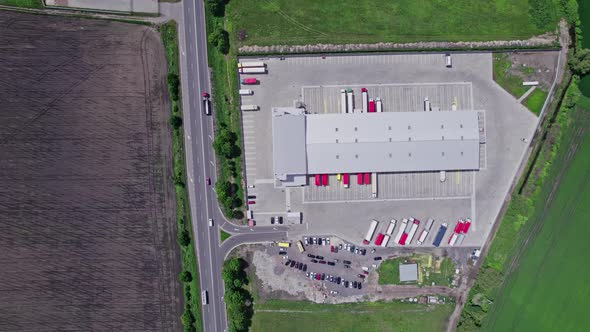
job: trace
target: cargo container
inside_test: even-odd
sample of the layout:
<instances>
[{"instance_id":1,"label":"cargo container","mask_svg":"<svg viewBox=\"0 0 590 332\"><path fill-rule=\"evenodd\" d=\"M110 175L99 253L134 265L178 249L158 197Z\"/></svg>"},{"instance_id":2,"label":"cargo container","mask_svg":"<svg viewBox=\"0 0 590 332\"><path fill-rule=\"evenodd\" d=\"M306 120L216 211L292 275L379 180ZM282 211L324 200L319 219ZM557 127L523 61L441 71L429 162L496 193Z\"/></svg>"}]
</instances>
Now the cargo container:
<instances>
[{"instance_id":1,"label":"cargo container","mask_svg":"<svg viewBox=\"0 0 590 332\"><path fill-rule=\"evenodd\" d=\"M429 218L427 221L425 228L425 230L430 231L431 228L434 222L434 219L433 218Z\"/></svg>"},{"instance_id":2,"label":"cargo container","mask_svg":"<svg viewBox=\"0 0 590 332\"><path fill-rule=\"evenodd\" d=\"M368 231L363 241L363 244L367 245L370 243L373 236L378 225L378 221L374 220L372 220Z\"/></svg>"},{"instance_id":3,"label":"cargo container","mask_svg":"<svg viewBox=\"0 0 590 332\"><path fill-rule=\"evenodd\" d=\"M408 233L406 233L404 232L401 237L399 243L401 245L405 245L408 238Z\"/></svg>"},{"instance_id":4,"label":"cargo container","mask_svg":"<svg viewBox=\"0 0 590 332\"><path fill-rule=\"evenodd\" d=\"M445 223L443 223L440 227L438 232L433 243L434 246L439 247L442 240L447 230L447 224Z\"/></svg>"},{"instance_id":5,"label":"cargo container","mask_svg":"<svg viewBox=\"0 0 590 332\"><path fill-rule=\"evenodd\" d=\"M358 173L357 176L357 184L359 185L363 185L364 181L363 183L363 175L362 173Z\"/></svg>"},{"instance_id":6,"label":"cargo container","mask_svg":"<svg viewBox=\"0 0 590 332\"><path fill-rule=\"evenodd\" d=\"M411 216L408 220L408 223L405 228L404 232L409 233L410 230L415 219L412 217Z\"/></svg>"},{"instance_id":7,"label":"cargo container","mask_svg":"<svg viewBox=\"0 0 590 332\"><path fill-rule=\"evenodd\" d=\"M241 83L244 84L248 85L257 84L258 82L259 81L255 78L244 78L246 79L241 79Z\"/></svg>"},{"instance_id":8,"label":"cargo container","mask_svg":"<svg viewBox=\"0 0 590 332\"><path fill-rule=\"evenodd\" d=\"M253 93L253 91L249 89L240 89L239 92L240 95L252 95Z\"/></svg>"},{"instance_id":9,"label":"cargo container","mask_svg":"<svg viewBox=\"0 0 590 332\"><path fill-rule=\"evenodd\" d=\"M242 74L255 74L266 73L266 68L264 67L247 67L243 68L239 68L239 73Z\"/></svg>"},{"instance_id":10,"label":"cargo container","mask_svg":"<svg viewBox=\"0 0 590 332\"><path fill-rule=\"evenodd\" d=\"M376 106L376 111L379 112L383 112L382 103L382 102L381 98L377 97L375 100Z\"/></svg>"},{"instance_id":11,"label":"cargo container","mask_svg":"<svg viewBox=\"0 0 590 332\"><path fill-rule=\"evenodd\" d=\"M408 232L408 236L407 243L410 244L414 237L416 233L420 223L420 221L416 219L413 223L409 233Z\"/></svg>"},{"instance_id":12,"label":"cargo container","mask_svg":"<svg viewBox=\"0 0 590 332\"><path fill-rule=\"evenodd\" d=\"M371 113L376 111L375 106L375 101L373 99L369 99L369 108L368 112L372 112Z\"/></svg>"},{"instance_id":13,"label":"cargo container","mask_svg":"<svg viewBox=\"0 0 590 332\"><path fill-rule=\"evenodd\" d=\"M247 210L247 219L253 219L253 210Z\"/></svg>"},{"instance_id":14,"label":"cargo container","mask_svg":"<svg viewBox=\"0 0 590 332\"><path fill-rule=\"evenodd\" d=\"M464 222L461 218L457 223L455 228L454 231L456 233L461 233L463 228Z\"/></svg>"},{"instance_id":15,"label":"cargo container","mask_svg":"<svg viewBox=\"0 0 590 332\"><path fill-rule=\"evenodd\" d=\"M386 234L390 236L391 236L393 232L397 221L394 219L392 219L386 231Z\"/></svg>"},{"instance_id":16,"label":"cargo container","mask_svg":"<svg viewBox=\"0 0 590 332\"><path fill-rule=\"evenodd\" d=\"M347 102L346 91L345 89L341 89L340 92L341 96L340 100L341 106L341 113L347 113ZM354 111L351 108L350 112Z\"/></svg>"},{"instance_id":17,"label":"cargo container","mask_svg":"<svg viewBox=\"0 0 590 332\"><path fill-rule=\"evenodd\" d=\"M405 218L403 218L399 230L397 234L394 238L394 243L398 243L399 244L401 238L404 233L405 228L408 222L409 221Z\"/></svg>"},{"instance_id":18,"label":"cargo container","mask_svg":"<svg viewBox=\"0 0 590 332\"><path fill-rule=\"evenodd\" d=\"M428 98L429 97L425 97L424 102L424 111L431 111L431 107L430 102Z\"/></svg>"},{"instance_id":19,"label":"cargo container","mask_svg":"<svg viewBox=\"0 0 590 332\"><path fill-rule=\"evenodd\" d=\"M354 101L353 90L349 88L349 89L346 90L347 94L347 106L348 110L353 110L354 108Z\"/></svg>"},{"instance_id":20,"label":"cargo container","mask_svg":"<svg viewBox=\"0 0 590 332\"><path fill-rule=\"evenodd\" d=\"M371 182L370 182L372 186L372 196L373 198L377 198L378 193L377 180L377 173L372 173L371 176Z\"/></svg>"},{"instance_id":21,"label":"cargo container","mask_svg":"<svg viewBox=\"0 0 590 332\"><path fill-rule=\"evenodd\" d=\"M426 236L427 237L434 222L434 219L430 218L427 221L425 228L422 231L417 241L417 244L420 245L426 240Z\"/></svg>"},{"instance_id":22,"label":"cargo container","mask_svg":"<svg viewBox=\"0 0 590 332\"><path fill-rule=\"evenodd\" d=\"M321 176L318 174L316 174L315 177L315 185L317 186L321 186Z\"/></svg>"},{"instance_id":23,"label":"cargo container","mask_svg":"<svg viewBox=\"0 0 590 332\"><path fill-rule=\"evenodd\" d=\"M366 88L362 88L361 90L362 94L362 108L363 112L367 112L368 108L368 92Z\"/></svg>"},{"instance_id":24,"label":"cargo container","mask_svg":"<svg viewBox=\"0 0 590 332\"><path fill-rule=\"evenodd\" d=\"M466 234L468 231L471 225L471 219L469 218L467 218L465 224L464 224L462 229L462 233Z\"/></svg>"},{"instance_id":25,"label":"cargo container","mask_svg":"<svg viewBox=\"0 0 590 332\"><path fill-rule=\"evenodd\" d=\"M364 183L367 185L371 184L371 173L365 173L364 176Z\"/></svg>"},{"instance_id":26,"label":"cargo container","mask_svg":"<svg viewBox=\"0 0 590 332\"><path fill-rule=\"evenodd\" d=\"M343 175L343 182L344 188L349 188L349 182L350 184L349 175L350 174L346 173L344 174Z\"/></svg>"},{"instance_id":27,"label":"cargo container","mask_svg":"<svg viewBox=\"0 0 590 332\"><path fill-rule=\"evenodd\" d=\"M458 246L461 245L466 236L465 234L459 234L456 243L454 244Z\"/></svg>"},{"instance_id":28,"label":"cargo container","mask_svg":"<svg viewBox=\"0 0 590 332\"><path fill-rule=\"evenodd\" d=\"M238 68L242 68L257 67L265 67L265 63L261 61L249 61L247 62L242 62L238 63Z\"/></svg>"},{"instance_id":29,"label":"cargo container","mask_svg":"<svg viewBox=\"0 0 590 332\"><path fill-rule=\"evenodd\" d=\"M386 247L390 239L390 236L389 235L385 235L383 242L381 245L382 247Z\"/></svg>"},{"instance_id":30,"label":"cargo container","mask_svg":"<svg viewBox=\"0 0 590 332\"><path fill-rule=\"evenodd\" d=\"M259 107L258 105L241 105L241 110L244 111L258 111Z\"/></svg>"},{"instance_id":31,"label":"cargo container","mask_svg":"<svg viewBox=\"0 0 590 332\"><path fill-rule=\"evenodd\" d=\"M382 233L378 233L375 241L375 245L380 246L382 243L384 239L385 235Z\"/></svg>"},{"instance_id":32,"label":"cargo container","mask_svg":"<svg viewBox=\"0 0 590 332\"><path fill-rule=\"evenodd\" d=\"M328 186L328 176L327 174L323 174L322 177L322 185L324 186Z\"/></svg>"},{"instance_id":33,"label":"cargo container","mask_svg":"<svg viewBox=\"0 0 590 332\"><path fill-rule=\"evenodd\" d=\"M454 246L457 240L458 236L458 234L457 233L453 233L449 239L448 243L450 246Z\"/></svg>"}]
</instances>

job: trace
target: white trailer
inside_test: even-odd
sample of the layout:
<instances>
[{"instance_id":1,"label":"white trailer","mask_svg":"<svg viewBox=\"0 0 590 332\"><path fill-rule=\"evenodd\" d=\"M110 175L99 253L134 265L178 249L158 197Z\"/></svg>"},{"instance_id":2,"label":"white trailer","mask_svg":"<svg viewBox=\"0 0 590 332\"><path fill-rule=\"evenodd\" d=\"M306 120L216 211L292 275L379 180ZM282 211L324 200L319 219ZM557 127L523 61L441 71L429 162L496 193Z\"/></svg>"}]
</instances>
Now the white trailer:
<instances>
[{"instance_id":1,"label":"white trailer","mask_svg":"<svg viewBox=\"0 0 590 332\"><path fill-rule=\"evenodd\" d=\"M379 222L375 220L372 220L368 231L363 241L363 244L368 245L371 241Z\"/></svg>"},{"instance_id":2,"label":"white trailer","mask_svg":"<svg viewBox=\"0 0 590 332\"><path fill-rule=\"evenodd\" d=\"M425 241L434 222L434 219L430 218L429 218L425 227L422 231L417 241L417 244L420 245Z\"/></svg>"},{"instance_id":3,"label":"white trailer","mask_svg":"<svg viewBox=\"0 0 590 332\"><path fill-rule=\"evenodd\" d=\"M457 239L456 244L456 245L460 246L458 245L461 245L464 240L466 236L465 234L460 234Z\"/></svg>"},{"instance_id":4,"label":"white trailer","mask_svg":"<svg viewBox=\"0 0 590 332\"><path fill-rule=\"evenodd\" d=\"M377 97L375 101L376 103L376 108L377 112L383 112L382 105L382 101L380 97Z\"/></svg>"},{"instance_id":5,"label":"white trailer","mask_svg":"<svg viewBox=\"0 0 590 332\"><path fill-rule=\"evenodd\" d=\"M354 101L353 90L349 88L349 89L346 90L347 94L347 106L349 110L353 110L354 108Z\"/></svg>"},{"instance_id":6,"label":"white trailer","mask_svg":"<svg viewBox=\"0 0 590 332\"><path fill-rule=\"evenodd\" d=\"M424 102L424 111L431 111L431 105L428 97L425 97Z\"/></svg>"},{"instance_id":7,"label":"white trailer","mask_svg":"<svg viewBox=\"0 0 590 332\"><path fill-rule=\"evenodd\" d=\"M238 68L242 68L257 67L265 67L265 63L261 61L249 61L247 62L242 62L238 63Z\"/></svg>"},{"instance_id":8,"label":"white trailer","mask_svg":"<svg viewBox=\"0 0 590 332\"><path fill-rule=\"evenodd\" d=\"M241 110L244 111L258 111L259 107L258 105L241 105Z\"/></svg>"},{"instance_id":9,"label":"white trailer","mask_svg":"<svg viewBox=\"0 0 590 332\"><path fill-rule=\"evenodd\" d=\"M240 89L239 92L240 95L252 95L253 93L254 92L250 89Z\"/></svg>"},{"instance_id":10,"label":"white trailer","mask_svg":"<svg viewBox=\"0 0 590 332\"><path fill-rule=\"evenodd\" d=\"M386 231L386 234L390 236L391 236L393 232L397 221L394 219L392 219Z\"/></svg>"},{"instance_id":11,"label":"white trailer","mask_svg":"<svg viewBox=\"0 0 590 332\"><path fill-rule=\"evenodd\" d=\"M242 67L244 68L239 68L239 73L242 74L249 74L266 73L266 68L264 67Z\"/></svg>"},{"instance_id":12,"label":"white trailer","mask_svg":"<svg viewBox=\"0 0 590 332\"><path fill-rule=\"evenodd\" d=\"M449 239L448 243L450 246L454 246L457 240L458 236L458 234L457 233L453 233Z\"/></svg>"},{"instance_id":13,"label":"white trailer","mask_svg":"<svg viewBox=\"0 0 590 332\"><path fill-rule=\"evenodd\" d=\"M368 112L368 92L366 88L363 88L361 89L362 93L362 106L363 112Z\"/></svg>"},{"instance_id":14,"label":"white trailer","mask_svg":"<svg viewBox=\"0 0 590 332\"><path fill-rule=\"evenodd\" d=\"M398 232L394 238L394 242L397 244L399 244L399 242L405 230L406 226L408 222L408 219L404 218L403 218L402 222L398 231Z\"/></svg>"},{"instance_id":15,"label":"white trailer","mask_svg":"<svg viewBox=\"0 0 590 332\"><path fill-rule=\"evenodd\" d=\"M385 235L384 239L381 245L382 247L386 247L390 239L390 236L389 235Z\"/></svg>"},{"instance_id":16,"label":"white trailer","mask_svg":"<svg viewBox=\"0 0 590 332\"><path fill-rule=\"evenodd\" d=\"M340 100L341 104L341 113L347 113L347 102L346 91L345 89L341 89L340 92L341 96ZM351 110L350 110L351 112L353 111Z\"/></svg>"},{"instance_id":17,"label":"white trailer","mask_svg":"<svg viewBox=\"0 0 590 332\"><path fill-rule=\"evenodd\" d=\"M409 230L407 241L406 239L406 244L410 244L412 240L416 233L419 226L419 221L417 220L415 220L411 227L410 232Z\"/></svg>"},{"instance_id":18,"label":"white trailer","mask_svg":"<svg viewBox=\"0 0 590 332\"><path fill-rule=\"evenodd\" d=\"M378 189L377 184L377 173L372 173L371 176L372 193L372 197L375 198L377 198L377 193Z\"/></svg>"}]
</instances>

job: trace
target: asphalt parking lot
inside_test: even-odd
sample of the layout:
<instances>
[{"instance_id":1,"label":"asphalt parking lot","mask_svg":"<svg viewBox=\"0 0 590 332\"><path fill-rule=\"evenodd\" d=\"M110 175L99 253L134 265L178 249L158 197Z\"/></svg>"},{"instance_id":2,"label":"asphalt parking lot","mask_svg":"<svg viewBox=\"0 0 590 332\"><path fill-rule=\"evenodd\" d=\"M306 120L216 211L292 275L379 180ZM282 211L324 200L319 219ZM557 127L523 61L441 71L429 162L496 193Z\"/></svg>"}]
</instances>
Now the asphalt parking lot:
<instances>
[{"instance_id":1,"label":"asphalt parking lot","mask_svg":"<svg viewBox=\"0 0 590 332\"><path fill-rule=\"evenodd\" d=\"M256 188L249 188L248 193L257 195L256 204L250 206L259 225L270 224L270 216L289 211L302 211L305 224L291 229L289 234L293 237L308 234L333 234L355 243L360 243L371 219L383 221L413 216L421 220L431 217L440 222L455 223L458 218L472 217L473 224L462 246L478 246L485 240L497 215L526 148L521 138L531 138L537 121L536 117L492 80L492 57L490 53L453 54L453 68L445 68L443 53L429 54L382 54L343 56L310 56L256 59L266 62L268 73L261 75L241 75L241 78L256 77L261 83L240 87L253 90L253 95L242 97L242 104L254 104L260 107L258 112L243 112L244 145L247 184ZM367 87L371 98L382 97L384 111L419 111L427 95L434 108L447 109L456 101L459 109L480 111L480 125L482 129L481 170L474 172L447 172L446 181L442 184L437 173L378 174L378 199L370 197L371 186L355 186L355 180L349 189L343 189L334 176L330 176L330 187L315 187L314 183L304 188L275 188L272 166L271 107L292 106L296 100L304 101L309 112L338 112L338 95L340 87L351 87L358 96L362 87Z\"/></svg>"}]
</instances>

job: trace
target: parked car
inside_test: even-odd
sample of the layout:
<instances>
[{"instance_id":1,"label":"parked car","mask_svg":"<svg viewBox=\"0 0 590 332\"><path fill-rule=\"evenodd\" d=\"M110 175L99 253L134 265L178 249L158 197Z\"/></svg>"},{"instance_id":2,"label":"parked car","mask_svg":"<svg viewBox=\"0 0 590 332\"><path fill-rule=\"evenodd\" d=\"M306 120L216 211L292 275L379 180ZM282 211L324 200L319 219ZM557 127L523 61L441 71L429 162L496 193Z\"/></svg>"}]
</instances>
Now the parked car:
<instances>
[{"instance_id":1,"label":"parked car","mask_svg":"<svg viewBox=\"0 0 590 332\"><path fill-rule=\"evenodd\" d=\"M348 265L352 264L352 262L348 260L343 260L344 265L345 264L349 264Z\"/></svg>"},{"instance_id":2,"label":"parked car","mask_svg":"<svg viewBox=\"0 0 590 332\"><path fill-rule=\"evenodd\" d=\"M327 262L327 264L331 266L335 266L335 263L333 262Z\"/></svg>"},{"instance_id":3,"label":"parked car","mask_svg":"<svg viewBox=\"0 0 590 332\"><path fill-rule=\"evenodd\" d=\"M363 274L358 274L358 277L362 279L365 279L365 275Z\"/></svg>"},{"instance_id":4,"label":"parked car","mask_svg":"<svg viewBox=\"0 0 590 332\"><path fill-rule=\"evenodd\" d=\"M335 247L333 246L334 245L330 246L330 251L333 252L335 251Z\"/></svg>"},{"instance_id":5,"label":"parked car","mask_svg":"<svg viewBox=\"0 0 590 332\"><path fill-rule=\"evenodd\" d=\"M322 260L318 262L321 264L326 264L326 261Z\"/></svg>"},{"instance_id":6,"label":"parked car","mask_svg":"<svg viewBox=\"0 0 590 332\"><path fill-rule=\"evenodd\" d=\"M339 244L338 247L341 251L343 248L343 244Z\"/></svg>"},{"instance_id":7,"label":"parked car","mask_svg":"<svg viewBox=\"0 0 590 332\"><path fill-rule=\"evenodd\" d=\"M323 256L317 255L316 254L316 259L321 260L325 259L324 258Z\"/></svg>"},{"instance_id":8,"label":"parked car","mask_svg":"<svg viewBox=\"0 0 590 332\"><path fill-rule=\"evenodd\" d=\"M348 264L344 265L345 268L350 268L350 265L346 265Z\"/></svg>"},{"instance_id":9,"label":"parked car","mask_svg":"<svg viewBox=\"0 0 590 332\"><path fill-rule=\"evenodd\" d=\"M256 195L248 195L247 198L250 199L256 199Z\"/></svg>"},{"instance_id":10,"label":"parked car","mask_svg":"<svg viewBox=\"0 0 590 332\"><path fill-rule=\"evenodd\" d=\"M312 259L311 262L314 263L318 263L318 260L314 259Z\"/></svg>"},{"instance_id":11,"label":"parked car","mask_svg":"<svg viewBox=\"0 0 590 332\"><path fill-rule=\"evenodd\" d=\"M275 218L273 217L271 217L271 224L273 224L274 226L275 222Z\"/></svg>"},{"instance_id":12,"label":"parked car","mask_svg":"<svg viewBox=\"0 0 590 332\"><path fill-rule=\"evenodd\" d=\"M307 264L304 264L303 266L303 270L304 272L307 271Z\"/></svg>"},{"instance_id":13,"label":"parked car","mask_svg":"<svg viewBox=\"0 0 590 332\"><path fill-rule=\"evenodd\" d=\"M304 237L304 244L307 245L309 244L309 240L308 237Z\"/></svg>"},{"instance_id":14,"label":"parked car","mask_svg":"<svg viewBox=\"0 0 590 332\"><path fill-rule=\"evenodd\" d=\"M322 245L322 238L318 238L317 244L320 245Z\"/></svg>"},{"instance_id":15,"label":"parked car","mask_svg":"<svg viewBox=\"0 0 590 332\"><path fill-rule=\"evenodd\" d=\"M362 283L359 282L357 285L357 289L361 290L362 288Z\"/></svg>"},{"instance_id":16,"label":"parked car","mask_svg":"<svg viewBox=\"0 0 590 332\"><path fill-rule=\"evenodd\" d=\"M382 257L380 256L378 256L373 258L375 259L373 260L377 261L382 260Z\"/></svg>"},{"instance_id":17,"label":"parked car","mask_svg":"<svg viewBox=\"0 0 590 332\"><path fill-rule=\"evenodd\" d=\"M281 216L278 217L278 222L279 224L283 224L283 217Z\"/></svg>"},{"instance_id":18,"label":"parked car","mask_svg":"<svg viewBox=\"0 0 590 332\"><path fill-rule=\"evenodd\" d=\"M247 204L252 205L256 203L256 202L252 200L247 202L249 203Z\"/></svg>"},{"instance_id":19,"label":"parked car","mask_svg":"<svg viewBox=\"0 0 590 332\"><path fill-rule=\"evenodd\" d=\"M288 253L285 251L281 251L277 254L281 255L285 255Z\"/></svg>"},{"instance_id":20,"label":"parked car","mask_svg":"<svg viewBox=\"0 0 590 332\"><path fill-rule=\"evenodd\" d=\"M295 261L291 261L290 266L291 267L295 267L293 266L297 263Z\"/></svg>"},{"instance_id":21,"label":"parked car","mask_svg":"<svg viewBox=\"0 0 590 332\"><path fill-rule=\"evenodd\" d=\"M362 249L361 251L361 255L365 256L366 254L366 249Z\"/></svg>"},{"instance_id":22,"label":"parked car","mask_svg":"<svg viewBox=\"0 0 590 332\"><path fill-rule=\"evenodd\" d=\"M308 254L306 255L310 258L316 258L316 256L312 254Z\"/></svg>"},{"instance_id":23,"label":"parked car","mask_svg":"<svg viewBox=\"0 0 590 332\"><path fill-rule=\"evenodd\" d=\"M292 260L288 260L285 262L285 266L286 266L290 265L291 261Z\"/></svg>"},{"instance_id":24,"label":"parked car","mask_svg":"<svg viewBox=\"0 0 590 332\"><path fill-rule=\"evenodd\" d=\"M211 186L209 185L211 185L211 181L210 177L207 177L206 180L207 185Z\"/></svg>"},{"instance_id":25,"label":"parked car","mask_svg":"<svg viewBox=\"0 0 590 332\"><path fill-rule=\"evenodd\" d=\"M317 243L317 238L315 237L313 237L313 244L316 245Z\"/></svg>"}]
</instances>

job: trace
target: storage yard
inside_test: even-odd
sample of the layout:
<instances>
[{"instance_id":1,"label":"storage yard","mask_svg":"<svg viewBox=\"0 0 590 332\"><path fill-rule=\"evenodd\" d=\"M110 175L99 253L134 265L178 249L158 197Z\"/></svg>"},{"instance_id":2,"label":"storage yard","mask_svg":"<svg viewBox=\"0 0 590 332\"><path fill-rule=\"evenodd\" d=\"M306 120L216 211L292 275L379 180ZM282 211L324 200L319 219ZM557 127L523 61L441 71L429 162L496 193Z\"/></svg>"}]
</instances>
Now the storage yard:
<instances>
[{"instance_id":1,"label":"storage yard","mask_svg":"<svg viewBox=\"0 0 590 332\"><path fill-rule=\"evenodd\" d=\"M0 331L179 331L182 294L178 277L180 266L176 235L174 191L171 180L171 139L168 124L170 104L166 92L166 60L162 43L157 32L148 27L100 20L88 20L0 11L0 124L0 181L2 185L0 192L0 281L2 297L0 304Z\"/></svg>"},{"instance_id":2,"label":"storage yard","mask_svg":"<svg viewBox=\"0 0 590 332\"><path fill-rule=\"evenodd\" d=\"M241 89L249 89L252 93L241 96L243 105L252 105L256 111L243 111L244 146L248 195L255 198L248 207L258 225L270 224L270 219L291 212L302 213L302 225L293 227L290 235L330 234L357 244L361 243L372 220L378 221L374 236L369 240L371 247L379 233L384 233L393 218L399 223L385 247L409 246L478 247L486 239L525 150L522 138L530 139L538 119L492 81L492 54L428 54L396 54L341 56L319 56L253 59L241 59L242 68L257 68L258 73L240 75L243 82ZM290 125L277 124L277 115L303 118ZM397 149L379 163L371 153L389 149ZM400 236L407 239L394 241L403 219L412 220ZM456 229L457 222L471 220L468 230ZM473 125L466 119L450 120L464 113L473 116ZM477 149L473 158L468 146L469 139L473 139ZM439 241L435 238L444 223L448 229ZM457 134L456 130L446 131L447 126L459 126L466 134ZM325 158L332 152L336 158L315 164L317 158ZM379 129L379 123L387 124L389 117L397 125ZM414 160L400 169L402 159L414 156ZM307 172L319 167L331 170L315 174ZM420 164L421 152L431 163ZM256 84L245 84L247 79L256 78ZM472 158L456 165L457 158ZM430 229L424 234L425 225L430 218ZM406 121L410 134L404 134ZM325 141L325 137L333 137L333 142ZM413 111L410 118L402 116ZM343 171L335 172L341 164Z\"/></svg>"}]
</instances>

